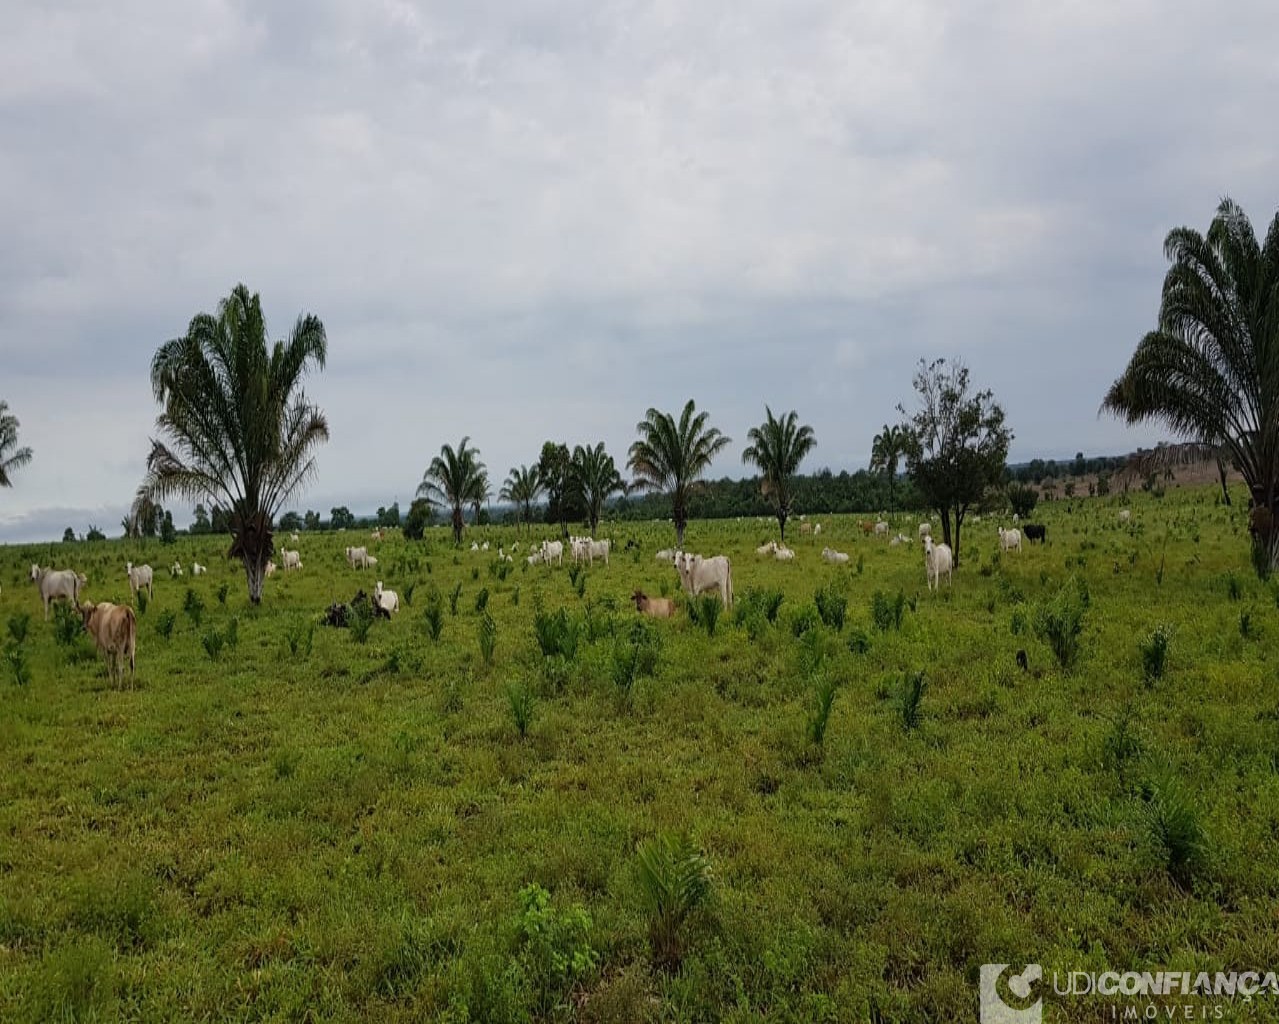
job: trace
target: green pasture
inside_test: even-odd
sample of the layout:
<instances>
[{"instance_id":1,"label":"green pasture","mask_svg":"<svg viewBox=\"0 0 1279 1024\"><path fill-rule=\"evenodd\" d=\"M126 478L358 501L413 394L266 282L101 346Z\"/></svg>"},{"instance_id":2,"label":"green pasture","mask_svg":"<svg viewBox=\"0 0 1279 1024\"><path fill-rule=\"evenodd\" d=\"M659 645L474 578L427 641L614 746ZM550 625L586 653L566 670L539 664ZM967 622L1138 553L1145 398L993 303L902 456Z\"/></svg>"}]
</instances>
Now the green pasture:
<instances>
[{"instance_id":1,"label":"green pasture","mask_svg":"<svg viewBox=\"0 0 1279 1024\"><path fill-rule=\"evenodd\" d=\"M998 558L995 517L968 525L953 588L927 592L915 516L892 517L911 545L863 536L855 517L823 517L820 538L788 530L794 563L756 557L754 547L777 535L772 520L691 522L687 549L731 556L737 607L709 625L704 607L639 628L630 593L677 594L676 574L654 558L675 539L669 523L601 525L616 547L610 564L581 572L525 565L530 535L512 528L469 528L460 550L436 527L421 541L368 541L377 570L349 570L341 552L368 532L301 535L302 571L275 574L255 609L223 536L0 548L0 1021L960 1021L975 1020L980 964L1038 962L1061 971L1279 969L1279 618L1275 593L1249 569L1245 511L1208 489L1051 503L1036 511L1049 540ZM156 567L155 596L139 614L137 687L114 688L86 638L45 619L27 571L33 561L88 574L87 599L127 602L126 560ZM685 836L704 859L706 889L663 947L640 852ZM324 609L380 579L402 595L399 615L360 631L319 625ZM533 619L563 610L576 652L543 656ZM1232 1007L1236 1020L1279 1018L1279 1000ZM1046 1020L1085 1019L1050 995ZM852 556L837 568L819 558L826 543ZM495 549L521 544L503 579ZM1068 668L1054 657L1053 640L1079 650ZM784 595L773 622L767 616L766 590ZM428 608L443 624L432 640Z\"/></svg>"}]
</instances>

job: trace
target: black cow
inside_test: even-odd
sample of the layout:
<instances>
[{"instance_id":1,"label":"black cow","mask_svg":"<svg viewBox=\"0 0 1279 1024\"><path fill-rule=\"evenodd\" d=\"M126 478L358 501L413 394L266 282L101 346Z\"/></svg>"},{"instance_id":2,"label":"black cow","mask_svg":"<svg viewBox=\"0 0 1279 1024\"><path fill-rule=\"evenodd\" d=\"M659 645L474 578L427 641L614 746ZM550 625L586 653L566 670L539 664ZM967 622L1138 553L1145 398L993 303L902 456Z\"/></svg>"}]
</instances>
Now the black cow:
<instances>
[{"instance_id":1,"label":"black cow","mask_svg":"<svg viewBox=\"0 0 1279 1024\"><path fill-rule=\"evenodd\" d=\"M1041 524L1028 524L1023 527L1023 532L1028 542L1037 540L1041 542L1046 542L1046 527Z\"/></svg>"}]
</instances>

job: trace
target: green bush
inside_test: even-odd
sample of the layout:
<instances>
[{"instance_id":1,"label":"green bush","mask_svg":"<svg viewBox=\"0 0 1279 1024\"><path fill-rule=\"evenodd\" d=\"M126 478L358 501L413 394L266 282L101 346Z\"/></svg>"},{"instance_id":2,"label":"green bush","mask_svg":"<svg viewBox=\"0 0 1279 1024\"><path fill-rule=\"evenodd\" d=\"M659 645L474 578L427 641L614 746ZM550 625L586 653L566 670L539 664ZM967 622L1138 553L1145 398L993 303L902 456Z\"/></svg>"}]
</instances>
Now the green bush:
<instances>
[{"instance_id":1,"label":"green bush","mask_svg":"<svg viewBox=\"0 0 1279 1024\"><path fill-rule=\"evenodd\" d=\"M462 592L462 585L459 581L449 595L449 603L450 615L455 617L458 613L457 609L460 596Z\"/></svg>"},{"instance_id":2,"label":"green bush","mask_svg":"<svg viewBox=\"0 0 1279 1024\"><path fill-rule=\"evenodd\" d=\"M535 608L533 625L535 637L543 657L559 656L570 662L576 659L580 638L580 629L576 621L569 616L565 609L561 608L554 613L547 613Z\"/></svg>"},{"instance_id":3,"label":"green bush","mask_svg":"<svg viewBox=\"0 0 1279 1024\"><path fill-rule=\"evenodd\" d=\"M487 588L481 588L476 595L474 607L477 613L485 612L490 595Z\"/></svg>"},{"instance_id":4,"label":"green bush","mask_svg":"<svg viewBox=\"0 0 1279 1024\"><path fill-rule=\"evenodd\" d=\"M1163 678L1172 634L1171 626L1161 624L1155 628L1147 638L1139 642L1139 648L1142 660L1144 678L1148 683Z\"/></svg>"},{"instance_id":5,"label":"green bush","mask_svg":"<svg viewBox=\"0 0 1279 1024\"><path fill-rule=\"evenodd\" d=\"M220 659L225 642L223 634L215 628L210 628L201 638L202 645L209 659L216 662Z\"/></svg>"},{"instance_id":6,"label":"green bush","mask_svg":"<svg viewBox=\"0 0 1279 1024\"><path fill-rule=\"evenodd\" d=\"M1081 647L1081 640L1088 601L1087 589L1077 577L1072 576L1062 587L1055 596L1041 603L1035 612L1034 627L1035 635L1050 647L1059 665L1068 671L1076 663Z\"/></svg>"},{"instance_id":7,"label":"green bush","mask_svg":"<svg viewBox=\"0 0 1279 1024\"><path fill-rule=\"evenodd\" d=\"M1208 864L1208 839L1202 825L1198 811L1176 772L1167 764L1152 769L1144 787L1146 800L1142 811L1147 837L1155 858L1179 887L1188 889Z\"/></svg>"},{"instance_id":8,"label":"green bush","mask_svg":"<svg viewBox=\"0 0 1279 1024\"><path fill-rule=\"evenodd\" d=\"M1014 513L1024 519L1029 517L1033 512L1039 499L1039 493L1035 488L1024 484L1012 484L1007 487L1006 493L1009 504Z\"/></svg>"},{"instance_id":9,"label":"green bush","mask_svg":"<svg viewBox=\"0 0 1279 1024\"><path fill-rule=\"evenodd\" d=\"M374 621L375 615L371 601L367 599L354 601L349 605L348 626L354 640L358 643L365 644Z\"/></svg>"},{"instance_id":10,"label":"green bush","mask_svg":"<svg viewBox=\"0 0 1279 1024\"><path fill-rule=\"evenodd\" d=\"M286 630L286 642L291 656L296 657L300 655L305 658L310 656L312 651L315 625L313 621L298 618L291 621Z\"/></svg>"},{"instance_id":11,"label":"green bush","mask_svg":"<svg viewBox=\"0 0 1279 1024\"><path fill-rule=\"evenodd\" d=\"M792 615L790 624L792 633L797 639L806 633L819 627L821 622L820 616L815 606L810 604L806 604L795 610Z\"/></svg>"},{"instance_id":12,"label":"green bush","mask_svg":"<svg viewBox=\"0 0 1279 1024\"><path fill-rule=\"evenodd\" d=\"M427 631L432 641L438 642L442 633L443 623L443 599L438 590L432 587L423 610L423 616Z\"/></svg>"},{"instance_id":13,"label":"green bush","mask_svg":"<svg viewBox=\"0 0 1279 1024\"><path fill-rule=\"evenodd\" d=\"M890 597L881 591L877 590L872 595L870 608L872 621L876 629L882 632L886 632L890 630L900 630L906 602L903 592L899 590L894 597Z\"/></svg>"},{"instance_id":14,"label":"green bush","mask_svg":"<svg viewBox=\"0 0 1279 1024\"><path fill-rule=\"evenodd\" d=\"M68 604L58 601L54 606L53 632L56 644L61 647L66 647L75 644L78 638L84 634L83 617L79 614Z\"/></svg>"},{"instance_id":15,"label":"green bush","mask_svg":"<svg viewBox=\"0 0 1279 1024\"><path fill-rule=\"evenodd\" d=\"M229 583L223 582L218 588L216 592L216 598L219 604L220 605L225 606L229 592Z\"/></svg>"},{"instance_id":16,"label":"green bush","mask_svg":"<svg viewBox=\"0 0 1279 1024\"><path fill-rule=\"evenodd\" d=\"M15 613L8 618L7 627L10 638L16 643L24 643L29 631L30 615L26 613ZM61 607L63 603L59 602L57 606Z\"/></svg>"},{"instance_id":17,"label":"green bush","mask_svg":"<svg viewBox=\"0 0 1279 1024\"><path fill-rule=\"evenodd\" d=\"M845 624L847 608L847 600L845 596L835 591L833 587L828 586L817 590L814 595L815 606L823 623L838 632L842 630Z\"/></svg>"},{"instance_id":18,"label":"green bush","mask_svg":"<svg viewBox=\"0 0 1279 1024\"><path fill-rule=\"evenodd\" d=\"M690 621L706 630L708 636L713 636L715 631L719 616L723 606L719 594L704 594L697 597L690 598L687 603Z\"/></svg>"},{"instance_id":19,"label":"green bush","mask_svg":"<svg viewBox=\"0 0 1279 1024\"><path fill-rule=\"evenodd\" d=\"M205 608L204 602L192 588L188 587L185 592L183 607L183 611L189 618L194 626L200 626Z\"/></svg>"},{"instance_id":20,"label":"green bush","mask_svg":"<svg viewBox=\"0 0 1279 1024\"><path fill-rule=\"evenodd\" d=\"M488 612L483 611L477 629L477 640L483 662L487 666L492 666L497 639L497 629L496 622Z\"/></svg>"},{"instance_id":21,"label":"green bush","mask_svg":"<svg viewBox=\"0 0 1279 1024\"><path fill-rule=\"evenodd\" d=\"M638 852L638 877L640 890L648 919L648 937L654 962L661 968L670 970L679 967L687 948L688 932L694 916L710 896L711 884L709 863L687 836L661 835L646 843Z\"/></svg>"},{"instance_id":22,"label":"green bush","mask_svg":"<svg viewBox=\"0 0 1279 1024\"><path fill-rule=\"evenodd\" d=\"M520 912L517 922L518 949L517 957L527 989L532 993L533 1010L537 1019L551 1019L572 1009L571 994L594 977L600 963L600 956L591 943L592 918L580 904L559 911L553 907L550 893L537 884L530 884L519 892Z\"/></svg>"},{"instance_id":23,"label":"green bush","mask_svg":"<svg viewBox=\"0 0 1279 1024\"><path fill-rule=\"evenodd\" d=\"M923 717L922 701L927 689L927 683L923 672L913 672L904 676L898 691L895 706L903 729L910 731L918 727Z\"/></svg>"},{"instance_id":24,"label":"green bush","mask_svg":"<svg viewBox=\"0 0 1279 1024\"><path fill-rule=\"evenodd\" d=\"M863 628L853 628L850 632L848 637L847 644L848 649L852 654L859 655L866 654L870 648L870 636Z\"/></svg>"},{"instance_id":25,"label":"green bush","mask_svg":"<svg viewBox=\"0 0 1279 1024\"><path fill-rule=\"evenodd\" d=\"M522 740L526 735L532 721L535 702L534 696L531 689L525 683L513 683L508 685L505 691L509 710L518 735Z\"/></svg>"},{"instance_id":26,"label":"green bush","mask_svg":"<svg viewBox=\"0 0 1279 1024\"><path fill-rule=\"evenodd\" d=\"M822 746L838 685L829 675L822 673L817 676L814 684L806 730L809 741L817 746Z\"/></svg>"},{"instance_id":27,"label":"green bush","mask_svg":"<svg viewBox=\"0 0 1279 1024\"><path fill-rule=\"evenodd\" d=\"M5 663L9 671L10 677L15 685L23 688L31 682L31 673L24 646L20 643L10 642L5 649Z\"/></svg>"},{"instance_id":28,"label":"green bush","mask_svg":"<svg viewBox=\"0 0 1279 1024\"><path fill-rule=\"evenodd\" d=\"M166 610L158 615L156 623L156 629L158 634L167 641L171 639L172 634L176 621L176 614L171 610Z\"/></svg>"}]
</instances>

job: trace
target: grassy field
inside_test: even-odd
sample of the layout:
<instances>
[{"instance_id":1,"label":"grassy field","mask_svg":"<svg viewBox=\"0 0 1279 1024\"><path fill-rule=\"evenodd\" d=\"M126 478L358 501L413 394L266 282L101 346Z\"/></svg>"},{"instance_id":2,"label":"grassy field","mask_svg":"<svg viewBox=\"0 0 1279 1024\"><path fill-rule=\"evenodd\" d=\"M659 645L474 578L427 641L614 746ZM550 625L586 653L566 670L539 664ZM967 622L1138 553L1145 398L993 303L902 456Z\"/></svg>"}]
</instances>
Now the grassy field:
<instances>
[{"instance_id":1,"label":"grassy field","mask_svg":"<svg viewBox=\"0 0 1279 1024\"><path fill-rule=\"evenodd\" d=\"M1041 506L1049 543L999 558L993 518L970 527L951 591L926 592L921 549L864 538L851 518L824 517L821 538L794 537L794 564L756 558L775 522L693 522L687 548L732 557L738 612L695 623L687 613L636 632L631 590L675 594L676 574L653 557L673 540L669 524L603 526L618 546L640 545L581 575L517 563L502 580L493 554L454 549L439 528L417 545L395 536L375 545L377 573L348 570L341 553L355 534L302 536L303 571L272 577L259 610L248 606L243 573L220 557L225 538L0 548L0 1020L975 1021L981 963L1039 961L1049 970L1279 968L1279 619L1275 594L1249 571L1243 509L1225 509L1207 489L1131 499L1132 522L1118 522L1119 498ZM32 560L87 572L89 599L126 601L125 560L157 566L155 596L139 619L138 687L115 690L83 637L58 636L25 576ZM707 895L659 916L652 906L655 838L685 836L705 860ZM366 633L317 625L324 608L381 578L413 602ZM544 657L533 628L535 613L565 610L577 653ZM1047 1020L1111 1019L1099 1004L1048 997ZM1279 1019L1279 999L1230 1007L1231 1019ZM161 566L206 562L208 576L172 580ZM481 527L472 538L510 545L515 530ZM775 623L752 591L784 593ZM852 554L847 567L820 561L824 542ZM431 639L428 607L439 608L440 637Z\"/></svg>"}]
</instances>

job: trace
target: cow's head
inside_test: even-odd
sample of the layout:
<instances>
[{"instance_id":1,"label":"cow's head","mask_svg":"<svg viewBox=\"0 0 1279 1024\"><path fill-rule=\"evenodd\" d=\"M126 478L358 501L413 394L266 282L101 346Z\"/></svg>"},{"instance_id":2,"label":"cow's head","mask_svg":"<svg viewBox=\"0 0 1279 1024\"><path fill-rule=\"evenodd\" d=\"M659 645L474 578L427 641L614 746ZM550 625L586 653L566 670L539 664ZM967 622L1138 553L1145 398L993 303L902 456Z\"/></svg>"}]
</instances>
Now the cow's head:
<instances>
[{"instance_id":1,"label":"cow's head","mask_svg":"<svg viewBox=\"0 0 1279 1024\"><path fill-rule=\"evenodd\" d=\"M648 597L644 594L642 590L637 589L632 595L632 599L636 606L636 611L642 611L644 603L648 602Z\"/></svg>"}]
</instances>

